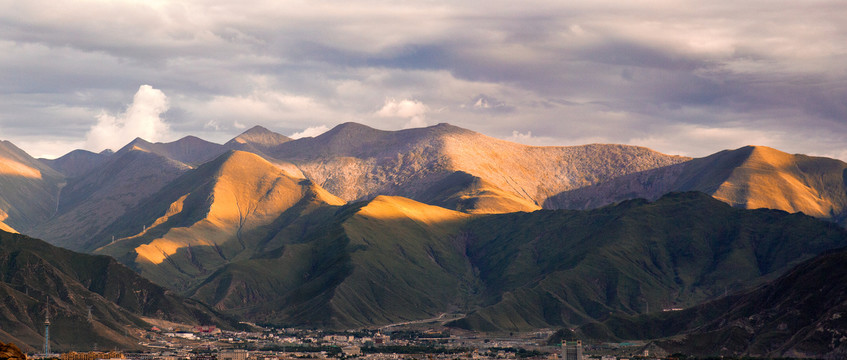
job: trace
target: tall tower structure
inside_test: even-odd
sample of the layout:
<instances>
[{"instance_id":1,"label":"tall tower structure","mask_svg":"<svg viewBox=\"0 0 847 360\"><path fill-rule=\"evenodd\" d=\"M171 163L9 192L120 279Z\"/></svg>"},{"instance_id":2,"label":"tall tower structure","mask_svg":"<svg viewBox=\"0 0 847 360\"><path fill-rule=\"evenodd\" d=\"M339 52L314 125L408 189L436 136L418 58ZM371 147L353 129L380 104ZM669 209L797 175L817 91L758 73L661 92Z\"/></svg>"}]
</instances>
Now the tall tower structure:
<instances>
[{"instance_id":1,"label":"tall tower structure","mask_svg":"<svg viewBox=\"0 0 847 360\"><path fill-rule=\"evenodd\" d=\"M571 341L562 341L562 360L583 360L582 344L581 340Z\"/></svg>"},{"instance_id":2,"label":"tall tower structure","mask_svg":"<svg viewBox=\"0 0 847 360\"><path fill-rule=\"evenodd\" d=\"M45 337L44 352L45 356L51 353L49 335L50 318L49 307L49 297L47 297L46 305L45 310Z\"/></svg>"}]
</instances>

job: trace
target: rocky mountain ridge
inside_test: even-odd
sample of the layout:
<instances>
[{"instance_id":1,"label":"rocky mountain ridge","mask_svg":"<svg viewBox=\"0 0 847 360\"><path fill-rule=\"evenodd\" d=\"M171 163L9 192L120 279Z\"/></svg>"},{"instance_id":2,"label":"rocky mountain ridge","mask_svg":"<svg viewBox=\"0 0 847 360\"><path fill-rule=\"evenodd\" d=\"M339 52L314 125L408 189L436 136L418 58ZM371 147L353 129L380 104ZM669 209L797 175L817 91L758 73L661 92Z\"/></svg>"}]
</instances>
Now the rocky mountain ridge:
<instances>
[{"instance_id":1,"label":"rocky mountain ridge","mask_svg":"<svg viewBox=\"0 0 847 360\"><path fill-rule=\"evenodd\" d=\"M701 191L733 206L751 209L762 208L778 209L790 212L802 212L808 215L843 223L847 212L847 164L839 160L798 154L792 155L764 146L748 146L740 149L723 151L709 156L674 165L621 176L610 181L561 193L546 200L545 207L583 209L593 208L632 198L654 199L672 191Z\"/></svg>"}]
</instances>

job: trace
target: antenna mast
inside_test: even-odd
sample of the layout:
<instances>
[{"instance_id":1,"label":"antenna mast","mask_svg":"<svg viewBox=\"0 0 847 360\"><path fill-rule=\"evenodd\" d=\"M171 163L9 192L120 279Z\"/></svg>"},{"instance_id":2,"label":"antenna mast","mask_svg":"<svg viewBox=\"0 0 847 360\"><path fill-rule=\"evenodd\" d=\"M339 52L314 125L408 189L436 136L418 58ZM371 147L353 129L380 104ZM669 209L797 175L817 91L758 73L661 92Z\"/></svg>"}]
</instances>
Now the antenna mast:
<instances>
[{"instance_id":1,"label":"antenna mast","mask_svg":"<svg viewBox=\"0 0 847 360\"><path fill-rule=\"evenodd\" d=\"M45 356L51 353L49 335L50 318L49 307L49 295L46 299L45 314L45 337L44 352Z\"/></svg>"}]
</instances>

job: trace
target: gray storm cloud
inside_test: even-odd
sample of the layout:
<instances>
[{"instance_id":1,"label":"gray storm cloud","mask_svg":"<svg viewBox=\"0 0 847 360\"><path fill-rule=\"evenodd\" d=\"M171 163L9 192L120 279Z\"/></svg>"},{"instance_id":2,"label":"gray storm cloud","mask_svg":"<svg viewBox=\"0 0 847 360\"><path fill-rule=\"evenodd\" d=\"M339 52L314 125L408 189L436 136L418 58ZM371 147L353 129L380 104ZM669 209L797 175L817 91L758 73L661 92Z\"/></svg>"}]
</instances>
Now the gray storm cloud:
<instances>
[{"instance_id":1,"label":"gray storm cloud","mask_svg":"<svg viewBox=\"0 0 847 360\"><path fill-rule=\"evenodd\" d=\"M87 148L119 146L106 141L105 131L145 130L122 124L129 90L150 82L167 95L167 121L172 136L191 134L221 142L257 123L288 135L352 120L388 130L448 122L498 137L543 144L575 144L588 141L638 144L673 153L697 156L757 142L786 151L845 157L847 150L847 26L840 15L847 11L844 1L747 1L685 2L651 1L632 3L593 1L488 1L438 2L332 1L292 5L273 1L230 2L170 1L49 2L0 0L4 10L0 16L0 71L7 76L0 84L0 127L5 137L32 153L62 154L83 142Z\"/></svg>"}]
</instances>

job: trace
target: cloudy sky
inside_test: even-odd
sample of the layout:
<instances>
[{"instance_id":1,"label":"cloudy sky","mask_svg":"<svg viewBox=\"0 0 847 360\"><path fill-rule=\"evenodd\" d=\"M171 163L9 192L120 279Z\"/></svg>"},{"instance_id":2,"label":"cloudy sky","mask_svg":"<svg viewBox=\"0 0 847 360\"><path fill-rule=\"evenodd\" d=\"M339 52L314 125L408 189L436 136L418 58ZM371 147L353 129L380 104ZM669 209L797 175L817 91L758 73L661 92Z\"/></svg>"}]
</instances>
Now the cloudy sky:
<instances>
[{"instance_id":1,"label":"cloudy sky","mask_svg":"<svg viewBox=\"0 0 847 360\"><path fill-rule=\"evenodd\" d=\"M312 136L343 122L355 121L388 131L447 122L496 137L533 145L570 145L599 142L643 145L666 153L699 156L748 144L768 145L789 152L847 158L847 4L843 0L654 1L379 1L86 1L0 0L0 135L35 156L58 156L78 147L95 151L118 147L138 136L153 141L169 141L190 134L220 143L257 124L287 135Z\"/></svg>"}]
</instances>

